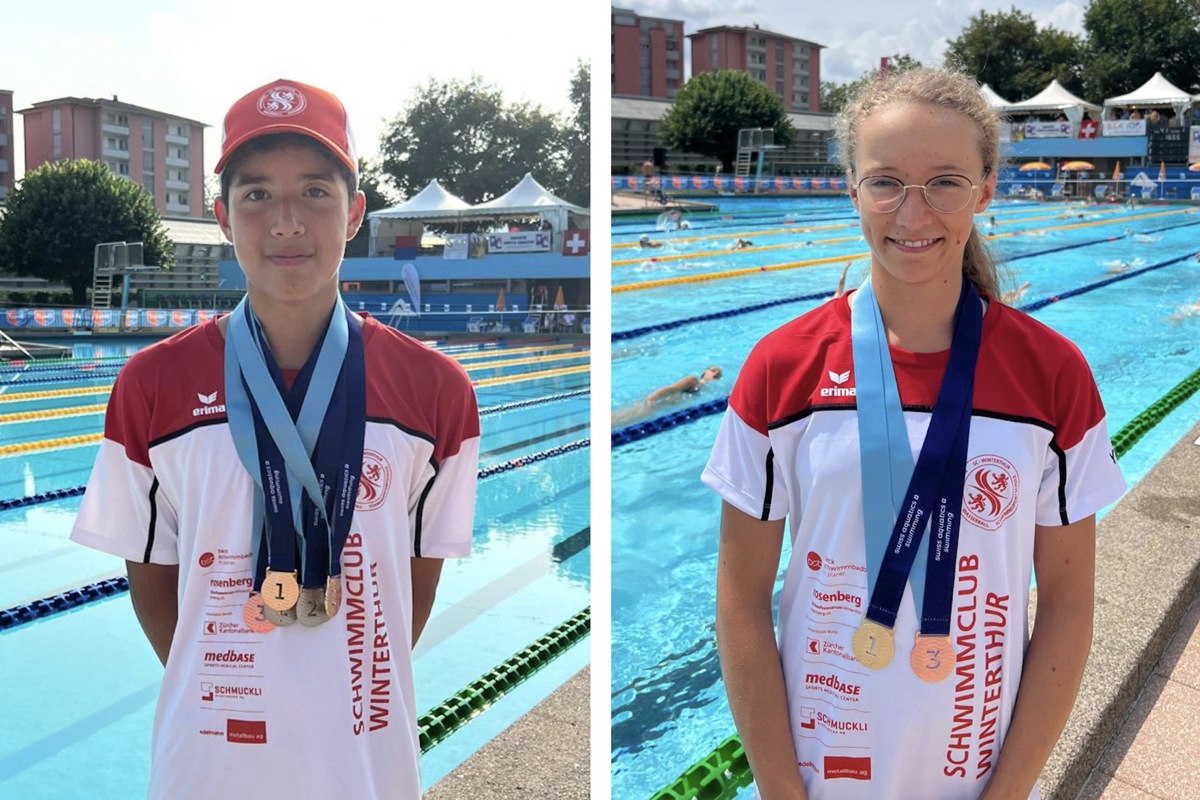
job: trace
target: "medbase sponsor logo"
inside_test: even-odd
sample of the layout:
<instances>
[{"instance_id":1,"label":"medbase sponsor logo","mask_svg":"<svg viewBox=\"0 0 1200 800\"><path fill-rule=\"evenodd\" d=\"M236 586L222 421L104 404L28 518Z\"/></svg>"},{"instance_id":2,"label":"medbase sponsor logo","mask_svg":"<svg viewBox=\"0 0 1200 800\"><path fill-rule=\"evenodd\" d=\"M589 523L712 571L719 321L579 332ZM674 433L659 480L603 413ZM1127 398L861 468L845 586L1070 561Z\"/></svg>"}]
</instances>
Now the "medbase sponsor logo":
<instances>
[{"instance_id":1,"label":"medbase sponsor logo","mask_svg":"<svg viewBox=\"0 0 1200 800\"><path fill-rule=\"evenodd\" d=\"M205 651L203 659L204 666L224 668L252 669L255 665L255 653L235 650L231 648L223 651Z\"/></svg>"},{"instance_id":2,"label":"medbase sponsor logo","mask_svg":"<svg viewBox=\"0 0 1200 800\"><path fill-rule=\"evenodd\" d=\"M857 701L861 691L861 685L844 682L835 674L831 672L821 673L810 672L805 675L805 686L845 699L851 699Z\"/></svg>"}]
</instances>

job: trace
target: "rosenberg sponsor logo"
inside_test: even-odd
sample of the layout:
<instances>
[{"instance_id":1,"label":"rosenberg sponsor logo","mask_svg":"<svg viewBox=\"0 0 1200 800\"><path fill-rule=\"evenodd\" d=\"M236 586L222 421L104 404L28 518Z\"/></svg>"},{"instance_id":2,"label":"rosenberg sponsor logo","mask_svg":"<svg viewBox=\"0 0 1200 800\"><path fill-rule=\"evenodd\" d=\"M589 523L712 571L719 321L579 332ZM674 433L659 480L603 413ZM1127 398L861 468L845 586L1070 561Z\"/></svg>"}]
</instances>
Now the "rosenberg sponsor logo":
<instances>
[{"instance_id":1,"label":"rosenberg sponsor logo","mask_svg":"<svg viewBox=\"0 0 1200 800\"><path fill-rule=\"evenodd\" d=\"M232 589L252 588L253 584L253 579L248 577L242 578L230 578L226 579L220 578L210 578L210 588Z\"/></svg>"},{"instance_id":2,"label":"rosenberg sponsor logo","mask_svg":"<svg viewBox=\"0 0 1200 800\"><path fill-rule=\"evenodd\" d=\"M253 665L255 662L255 653L239 652L232 649L219 652L207 651L204 655L204 664L242 664Z\"/></svg>"},{"instance_id":3,"label":"rosenberg sponsor logo","mask_svg":"<svg viewBox=\"0 0 1200 800\"><path fill-rule=\"evenodd\" d=\"M210 394L197 393L197 398L202 405L193 409L192 412L194 417L205 416L215 414L222 414L226 412L226 408L224 404L215 404L218 392L214 392Z\"/></svg>"},{"instance_id":4,"label":"rosenberg sponsor logo","mask_svg":"<svg viewBox=\"0 0 1200 800\"><path fill-rule=\"evenodd\" d=\"M828 378L836 385L833 387L827 387L820 389L819 394L822 397L852 397L856 396L856 391L854 387L847 388L843 386L849 379L851 372L847 371L842 373L838 373L833 371L827 371Z\"/></svg>"},{"instance_id":5,"label":"rosenberg sponsor logo","mask_svg":"<svg viewBox=\"0 0 1200 800\"><path fill-rule=\"evenodd\" d=\"M263 744L267 742L265 721L239 720L231 718L227 720L226 738L228 742L246 744Z\"/></svg>"},{"instance_id":6,"label":"rosenberg sponsor logo","mask_svg":"<svg viewBox=\"0 0 1200 800\"><path fill-rule=\"evenodd\" d=\"M806 686L815 686L827 688L838 694L848 697L859 697L861 685L844 683L834 674L806 673L805 680Z\"/></svg>"},{"instance_id":7,"label":"rosenberg sponsor logo","mask_svg":"<svg viewBox=\"0 0 1200 800\"><path fill-rule=\"evenodd\" d=\"M861 608L862 598L856 595L843 592L839 590L834 592L823 592L819 589L814 588L813 593L814 600L824 603L833 604L850 604L857 609Z\"/></svg>"}]
</instances>

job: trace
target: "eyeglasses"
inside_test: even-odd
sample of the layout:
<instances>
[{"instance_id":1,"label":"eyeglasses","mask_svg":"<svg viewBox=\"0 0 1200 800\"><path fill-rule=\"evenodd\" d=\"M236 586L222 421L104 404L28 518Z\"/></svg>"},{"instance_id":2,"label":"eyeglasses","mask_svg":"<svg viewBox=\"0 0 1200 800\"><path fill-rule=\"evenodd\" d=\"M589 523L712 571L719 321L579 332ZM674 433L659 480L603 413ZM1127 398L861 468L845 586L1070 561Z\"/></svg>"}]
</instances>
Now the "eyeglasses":
<instances>
[{"instance_id":1,"label":"eyeglasses","mask_svg":"<svg viewBox=\"0 0 1200 800\"><path fill-rule=\"evenodd\" d=\"M940 213L951 214L961 211L970 204L975 190L983 184L972 184L969 178L955 174L947 174L933 177L923 185L904 185L897 179L885 176L869 176L862 178L854 188L868 200L873 210L879 213L890 213L896 211L903 204L908 188L919 188L932 209Z\"/></svg>"}]
</instances>

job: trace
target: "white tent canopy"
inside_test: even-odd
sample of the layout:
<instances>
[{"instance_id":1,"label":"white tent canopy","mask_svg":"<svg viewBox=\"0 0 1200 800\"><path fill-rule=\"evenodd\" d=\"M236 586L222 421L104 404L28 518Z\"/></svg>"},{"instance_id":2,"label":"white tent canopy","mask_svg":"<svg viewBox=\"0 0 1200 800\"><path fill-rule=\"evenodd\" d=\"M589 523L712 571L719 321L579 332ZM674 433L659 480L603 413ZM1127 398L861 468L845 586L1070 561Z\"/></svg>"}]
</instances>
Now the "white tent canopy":
<instances>
[{"instance_id":1,"label":"white tent canopy","mask_svg":"<svg viewBox=\"0 0 1200 800\"><path fill-rule=\"evenodd\" d=\"M1178 116L1182 118L1189 107L1200 99L1180 90L1164 77L1160 72L1156 72L1153 77L1136 90L1126 94L1104 100L1105 110L1111 107L1158 106L1171 106Z\"/></svg>"},{"instance_id":2,"label":"white tent canopy","mask_svg":"<svg viewBox=\"0 0 1200 800\"><path fill-rule=\"evenodd\" d=\"M510 215L537 214L548 221L556 232L568 229L568 213L586 216L590 215L589 210L572 204L554 195L539 184L530 173L526 173L519 183L503 195L492 200L472 206L469 213L470 216L488 215Z\"/></svg>"},{"instance_id":3,"label":"white tent canopy","mask_svg":"<svg viewBox=\"0 0 1200 800\"><path fill-rule=\"evenodd\" d=\"M1041 92L1033 97L1019 102L1008 104L1004 110L1008 113L1029 113L1061 111L1065 114L1070 122L1077 125L1082 119L1085 111L1100 112L1102 107L1083 100L1074 95L1055 80L1052 80L1051 84Z\"/></svg>"},{"instance_id":4,"label":"white tent canopy","mask_svg":"<svg viewBox=\"0 0 1200 800\"><path fill-rule=\"evenodd\" d=\"M1006 110L1012 104L1008 101L1004 99L999 95L987 84L982 84L981 89L982 93L992 107L1002 112Z\"/></svg>"},{"instance_id":5,"label":"white tent canopy","mask_svg":"<svg viewBox=\"0 0 1200 800\"><path fill-rule=\"evenodd\" d=\"M382 218L397 219L416 219L451 218L460 216L460 212L471 207L466 202L444 189L437 180L433 179L425 188L411 198L395 206L369 213L371 220Z\"/></svg>"}]
</instances>

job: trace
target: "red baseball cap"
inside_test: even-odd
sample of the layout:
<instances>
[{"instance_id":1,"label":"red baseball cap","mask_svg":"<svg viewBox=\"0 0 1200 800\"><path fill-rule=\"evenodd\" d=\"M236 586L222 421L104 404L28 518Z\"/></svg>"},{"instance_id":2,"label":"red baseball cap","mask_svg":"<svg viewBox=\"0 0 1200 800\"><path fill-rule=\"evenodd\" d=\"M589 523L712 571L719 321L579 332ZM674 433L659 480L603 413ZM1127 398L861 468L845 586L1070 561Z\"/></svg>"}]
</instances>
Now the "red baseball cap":
<instances>
[{"instance_id":1,"label":"red baseball cap","mask_svg":"<svg viewBox=\"0 0 1200 800\"><path fill-rule=\"evenodd\" d=\"M358 169L357 158L347 113L341 101L330 92L299 82L279 79L250 92L234 103L225 116L222 129L221 154L214 172L221 173L233 152L242 145L261 136L279 133L297 133L314 139L322 144L356 176Z\"/></svg>"}]
</instances>

